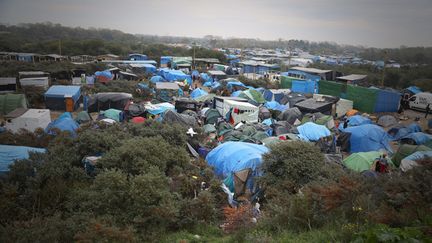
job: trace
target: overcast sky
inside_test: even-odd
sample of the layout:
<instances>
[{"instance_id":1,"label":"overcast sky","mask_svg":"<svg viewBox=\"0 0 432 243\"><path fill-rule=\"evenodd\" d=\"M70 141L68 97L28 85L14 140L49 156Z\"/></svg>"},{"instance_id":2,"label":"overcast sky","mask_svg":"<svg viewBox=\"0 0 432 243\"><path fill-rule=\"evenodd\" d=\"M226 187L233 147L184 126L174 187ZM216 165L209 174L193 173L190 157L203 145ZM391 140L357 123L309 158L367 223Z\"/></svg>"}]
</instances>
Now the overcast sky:
<instances>
[{"instance_id":1,"label":"overcast sky","mask_svg":"<svg viewBox=\"0 0 432 243\"><path fill-rule=\"evenodd\" d=\"M265 40L286 39L300 39L312 41L331 41L343 44L365 45L371 47L398 47L402 45L413 46L432 46L432 0L276 0L116 0L0 0L0 23L7 23L11 24L50 21L68 26L97 27L116 29L129 33L199 37L207 35L216 35L224 37L240 37L257 38Z\"/></svg>"}]
</instances>

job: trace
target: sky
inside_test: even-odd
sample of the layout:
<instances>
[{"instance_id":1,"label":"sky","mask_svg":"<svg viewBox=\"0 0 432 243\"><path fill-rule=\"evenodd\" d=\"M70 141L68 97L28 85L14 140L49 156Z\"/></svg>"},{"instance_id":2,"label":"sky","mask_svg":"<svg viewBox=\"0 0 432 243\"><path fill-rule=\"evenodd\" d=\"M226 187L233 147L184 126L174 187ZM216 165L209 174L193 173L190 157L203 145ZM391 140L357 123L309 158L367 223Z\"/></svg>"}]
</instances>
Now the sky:
<instances>
[{"instance_id":1,"label":"sky","mask_svg":"<svg viewBox=\"0 0 432 243\"><path fill-rule=\"evenodd\" d=\"M212 35L224 37L258 38L263 40L294 39L313 41L328 41L343 44L359 45L373 47L428 46L432 46L432 0L150 0L0 0L0 23L8 24L44 22L59 23L66 26L86 28L90 27L115 29L134 34L166 35L175 36L202 37L206 35Z\"/></svg>"}]
</instances>

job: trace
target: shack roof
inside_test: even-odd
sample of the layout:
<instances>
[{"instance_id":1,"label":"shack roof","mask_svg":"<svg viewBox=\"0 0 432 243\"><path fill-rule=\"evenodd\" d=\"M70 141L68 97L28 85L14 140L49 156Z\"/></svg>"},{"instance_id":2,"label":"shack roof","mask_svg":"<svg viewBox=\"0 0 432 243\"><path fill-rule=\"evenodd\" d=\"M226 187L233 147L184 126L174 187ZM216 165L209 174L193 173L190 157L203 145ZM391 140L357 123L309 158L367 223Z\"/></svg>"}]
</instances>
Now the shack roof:
<instances>
[{"instance_id":1,"label":"shack roof","mask_svg":"<svg viewBox=\"0 0 432 243\"><path fill-rule=\"evenodd\" d=\"M177 83L163 82L157 82L156 85L156 89L168 89L177 90L179 89L179 85Z\"/></svg>"},{"instance_id":2,"label":"shack roof","mask_svg":"<svg viewBox=\"0 0 432 243\"><path fill-rule=\"evenodd\" d=\"M226 73L222 71L218 70L210 70L207 72L211 75L218 76L222 76L226 75Z\"/></svg>"},{"instance_id":3,"label":"shack roof","mask_svg":"<svg viewBox=\"0 0 432 243\"><path fill-rule=\"evenodd\" d=\"M292 69L305 72L315 74L322 74L327 73L333 71L331 70L323 70L314 68L298 67L293 67L290 69Z\"/></svg>"},{"instance_id":4,"label":"shack roof","mask_svg":"<svg viewBox=\"0 0 432 243\"><path fill-rule=\"evenodd\" d=\"M360 80L365 79L367 76L368 75L352 74L351 75L341 76L343 77L339 77L336 79L349 81Z\"/></svg>"}]
</instances>

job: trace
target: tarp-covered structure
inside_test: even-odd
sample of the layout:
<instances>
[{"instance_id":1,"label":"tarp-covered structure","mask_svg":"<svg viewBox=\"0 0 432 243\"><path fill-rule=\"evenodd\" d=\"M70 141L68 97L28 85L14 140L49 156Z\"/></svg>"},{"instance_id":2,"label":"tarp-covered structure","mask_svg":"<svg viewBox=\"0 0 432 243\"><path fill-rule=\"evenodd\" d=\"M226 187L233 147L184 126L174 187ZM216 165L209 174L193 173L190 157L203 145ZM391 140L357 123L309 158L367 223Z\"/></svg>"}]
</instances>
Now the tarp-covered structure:
<instances>
[{"instance_id":1,"label":"tarp-covered structure","mask_svg":"<svg viewBox=\"0 0 432 243\"><path fill-rule=\"evenodd\" d=\"M331 135L331 134L330 130L326 127L325 126L316 124L312 122L308 122L304 124L297 127L297 129L299 133L298 137L306 141L317 141L321 138L323 138Z\"/></svg>"},{"instance_id":2,"label":"tarp-covered structure","mask_svg":"<svg viewBox=\"0 0 432 243\"><path fill-rule=\"evenodd\" d=\"M366 124L364 125L349 127L343 130L344 133L351 133L349 141L350 145L350 152L354 153L357 152L362 152L377 151L381 149L388 150L386 151L392 152L390 144L390 138L388 134L380 127L376 125L372 124Z\"/></svg>"},{"instance_id":3,"label":"tarp-covered structure","mask_svg":"<svg viewBox=\"0 0 432 243\"><path fill-rule=\"evenodd\" d=\"M400 166L399 168L404 172L408 171L409 170L418 165L417 161L428 158L432 158L432 151L417 151L406 157L401 161Z\"/></svg>"},{"instance_id":4,"label":"tarp-covered structure","mask_svg":"<svg viewBox=\"0 0 432 243\"><path fill-rule=\"evenodd\" d=\"M198 88L194 89L190 94L190 96L193 100L194 99L198 98L202 96L209 95L207 94L209 93L204 90L200 88Z\"/></svg>"},{"instance_id":5,"label":"tarp-covered structure","mask_svg":"<svg viewBox=\"0 0 432 243\"><path fill-rule=\"evenodd\" d=\"M393 116L389 115L383 115L378 119L377 124L383 127L390 127L397 124L398 123L397 119Z\"/></svg>"},{"instance_id":6,"label":"tarp-covered structure","mask_svg":"<svg viewBox=\"0 0 432 243\"><path fill-rule=\"evenodd\" d=\"M53 110L66 110L66 103L65 99L68 98L72 98L74 104L73 108L76 109L79 107L79 100L81 96L81 87L79 86L56 85L55 85L53 85L46 91L44 95L45 99L45 103L47 108Z\"/></svg>"},{"instance_id":7,"label":"tarp-covered structure","mask_svg":"<svg viewBox=\"0 0 432 243\"><path fill-rule=\"evenodd\" d=\"M0 145L0 173L8 172L9 170L9 166L15 162L17 160L19 160L28 159L30 153L45 153L47 149L22 146L4 145Z\"/></svg>"},{"instance_id":8,"label":"tarp-covered structure","mask_svg":"<svg viewBox=\"0 0 432 243\"><path fill-rule=\"evenodd\" d=\"M426 146L422 145L412 145L404 144L400 146L397 151L392 158L393 163L397 166L399 166L402 160L403 159L408 156L418 151L432 151L432 149Z\"/></svg>"},{"instance_id":9,"label":"tarp-covered structure","mask_svg":"<svg viewBox=\"0 0 432 243\"><path fill-rule=\"evenodd\" d=\"M159 75L163 77L165 80L170 82L177 81L184 81L186 80L190 86L192 83L192 81L191 76L184 73L180 70L166 69L164 68L159 70Z\"/></svg>"},{"instance_id":10,"label":"tarp-covered structure","mask_svg":"<svg viewBox=\"0 0 432 243\"><path fill-rule=\"evenodd\" d=\"M98 112L101 110L107 110L111 108L121 110L123 110L132 98L132 94L127 93L115 92L110 92L106 93L98 93L89 97L87 104L87 111L90 112Z\"/></svg>"},{"instance_id":11,"label":"tarp-covered structure","mask_svg":"<svg viewBox=\"0 0 432 243\"><path fill-rule=\"evenodd\" d=\"M55 135L56 135L56 131L55 130L57 129L61 131L65 131L69 132L72 136L76 136L76 132L79 127L79 125L72 117L71 113L69 112L65 112L56 119L49 124L48 125L45 130L48 134Z\"/></svg>"},{"instance_id":12,"label":"tarp-covered structure","mask_svg":"<svg viewBox=\"0 0 432 243\"><path fill-rule=\"evenodd\" d=\"M24 94L2 94L4 95L0 95L0 115L5 115L9 113L18 108L22 108L27 109L28 107L28 103L26 98Z\"/></svg>"},{"instance_id":13,"label":"tarp-covered structure","mask_svg":"<svg viewBox=\"0 0 432 243\"><path fill-rule=\"evenodd\" d=\"M175 123L188 127L193 127L197 125L197 120L192 116L187 115L178 113L170 109L166 111L165 111L163 115L163 122L172 124Z\"/></svg>"}]
</instances>

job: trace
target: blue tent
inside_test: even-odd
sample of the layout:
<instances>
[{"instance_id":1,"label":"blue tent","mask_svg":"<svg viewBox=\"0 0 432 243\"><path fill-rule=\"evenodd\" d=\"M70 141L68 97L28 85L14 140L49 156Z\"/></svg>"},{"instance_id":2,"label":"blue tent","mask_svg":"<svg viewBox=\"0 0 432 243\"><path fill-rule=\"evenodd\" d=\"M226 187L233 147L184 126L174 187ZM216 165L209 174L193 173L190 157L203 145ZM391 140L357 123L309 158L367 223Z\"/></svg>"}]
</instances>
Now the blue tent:
<instances>
[{"instance_id":1,"label":"blue tent","mask_svg":"<svg viewBox=\"0 0 432 243\"><path fill-rule=\"evenodd\" d=\"M182 81L187 80L190 86L192 82L191 76L184 73L180 70L166 69L160 69L159 71L159 75L163 77L166 80L171 82L176 81Z\"/></svg>"},{"instance_id":2,"label":"blue tent","mask_svg":"<svg viewBox=\"0 0 432 243\"><path fill-rule=\"evenodd\" d=\"M220 177L224 178L229 176L233 173L241 171L241 170L250 169L252 170L252 176L259 176L262 174L259 169L262 163L262 155L270 151L266 146L243 142L225 142L212 150L206 157L206 160L210 166L214 167L215 174Z\"/></svg>"},{"instance_id":3,"label":"blue tent","mask_svg":"<svg viewBox=\"0 0 432 243\"><path fill-rule=\"evenodd\" d=\"M169 103L160 103L158 104L153 104L148 106L146 105L145 107L147 112L148 112L153 115L163 114L165 111L170 110L175 110L175 106Z\"/></svg>"},{"instance_id":4,"label":"blue tent","mask_svg":"<svg viewBox=\"0 0 432 243\"><path fill-rule=\"evenodd\" d=\"M417 123L413 123L407 126L395 127L388 130L388 134L389 134L391 139L394 140L399 140L405 137L411 133L415 133L420 132L422 131L420 126Z\"/></svg>"},{"instance_id":5,"label":"blue tent","mask_svg":"<svg viewBox=\"0 0 432 243\"><path fill-rule=\"evenodd\" d=\"M106 78L110 80L113 78L113 74L108 70L103 70L105 71L96 71L95 74L96 77L101 76Z\"/></svg>"},{"instance_id":6,"label":"blue tent","mask_svg":"<svg viewBox=\"0 0 432 243\"><path fill-rule=\"evenodd\" d=\"M78 102L80 97L81 97L81 87L79 86L54 85L53 85L44 93L46 108L54 110L66 110L65 103L65 96L71 96L73 100L74 104L74 108L77 108L79 104Z\"/></svg>"},{"instance_id":7,"label":"blue tent","mask_svg":"<svg viewBox=\"0 0 432 243\"><path fill-rule=\"evenodd\" d=\"M350 152L354 153L356 152L360 152L377 151L381 149L384 149L390 152L392 152L390 145L390 138L388 134L379 126L372 124L366 124L364 125L349 127L343 130L346 132L351 133L350 140Z\"/></svg>"},{"instance_id":8,"label":"blue tent","mask_svg":"<svg viewBox=\"0 0 432 243\"><path fill-rule=\"evenodd\" d=\"M299 133L299 138L306 141L318 141L320 138L330 136L331 134L330 130L326 127L325 126L316 124L312 122L308 122L304 124L297 127L297 129Z\"/></svg>"},{"instance_id":9,"label":"blue tent","mask_svg":"<svg viewBox=\"0 0 432 243\"><path fill-rule=\"evenodd\" d=\"M200 75L201 79L205 82L211 82L214 80L206 73L201 73Z\"/></svg>"},{"instance_id":10,"label":"blue tent","mask_svg":"<svg viewBox=\"0 0 432 243\"><path fill-rule=\"evenodd\" d=\"M172 62L173 58L172 56L161 56L160 63L163 64L169 64L167 63Z\"/></svg>"},{"instance_id":11,"label":"blue tent","mask_svg":"<svg viewBox=\"0 0 432 243\"><path fill-rule=\"evenodd\" d=\"M286 110L287 108L288 110L288 106L284 105L282 105L276 101L269 101L264 104L265 107L271 110L277 110L282 112Z\"/></svg>"},{"instance_id":12,"label":"blue tent","mask_svg":"<svg viewBox=\"0 0 432 243\"><path fill-rule=\"evenodd\" d=\"M208 92L205 91L200 88L196 88L198 89L195 89L191 92L190 97L193 99L195 99L205 95L208 95Z\"/></svg>"},{"instance_id":13,"label":"blue tent","mask_svg":"<svg viewBox=\"0 0 432 243\"><path fill-rule=\"evenodd\" d=\"M154 77L153 75L150 79L151 82L154 83L161 82L165 82L165 80L162 76L156 75Z\"/></svg>"},{"instance_id":14,"label":"blue tent","mask_svg":"<svg viewBox=\"0 0 432 243\"><path fill-rule=\"evenodd\" d=\"M421 145L426 143L430 140L432 140L432 135L421 132L413 132L415 133L410 133L400 139L406 140L409 139L414 141L416 143L414 144Z\"/></svg>"},{"instance_id":15,"label":"blue tent","mask_svg":"<svg viewBox=\"0 0 432 243\"><path fill-rule=\"evenodd\" d=\"M155 73L157 72L157 68L154 65L145 63L144 64L140 64L140 66L144 68L146 73Z\"/></svg>"},{"instance_id":16,"label":"blue tent","mask_svg":"<svg viewBox=\"0 0 432 243\"><path fill-rule=\"evenodd\" d=\"M231 81L229 82L228 82L226 86L227 86L227 89L231 92L233 91L234 87L237 87L246 88L246 87L242 82L238 81Z\"/></svg>"},{"instance_id":17,"label":"blue tent","mask_svg":"<svg viewBox=\"0 0 432 243\"><path fill-rule=\"evenodd\" d=\"M211 87L212 86L212 82L210 81L208 81L204 83L203 86L206 87Z\"/></svg>"},{"instance_id":18,"label":"blue tent","mask_svg":"<svg viewBox=\"0 0 432 243\"><path fill-rule=\"evenodd\" d=\"M79 125L72 117L71 113L67 112L65 112L55 120L48 124L48 125L45 130L48 134L55 135L56 135L54 131L52 129L56 128L60 130L61 131L66 131L70 132L72 136L76 136L76 131L79 127Z\"/></svg>"},{"instance_id":19,"label":"blue tent","mask_svg":"<svg viewBox=\"0 0 432 243\"><path fill-rule=\"evenodd\" d=\"M197 70L193 70L191 73L191 76L194 77L198 78L200 75L200 74Z\"/></svg>"},{"instance_id":20,"label":"blue tent","mask_svg":"<svg viewBox=\"0 0 432 243\"><path fill-rule=\"evenodd\" d=\"M212 90L216 90L220 88L221 87L222 87L220 83L216 81L217 82L213 82L211 86Z\"/></svg>"},{"instance_id":21,"label":"blue tent","mask_svg":"<svg viewBox=\"0 0 432 243\"><path fill-rule=\"evenodd\" d=\"M41 153L45 153L47 149L29 147L23 146L1 145L0 146L0 172L4 173L9 171L9 165L13 164L16 160L20 160L27 159L29 158L29 154L30 152Z\"/></svg>"},{"instance_id":22,"label":"blue tent","mask_svg":"<svg viewBox=\"0 0 432 243\"><path fill-rule=\"evenodd\" d=\"M350 127L355 126L363 125L368 124L372 124L372 122L369 118L359 115L355 115L348 118L348 124Z\"/></svg>"}]
</instances>

